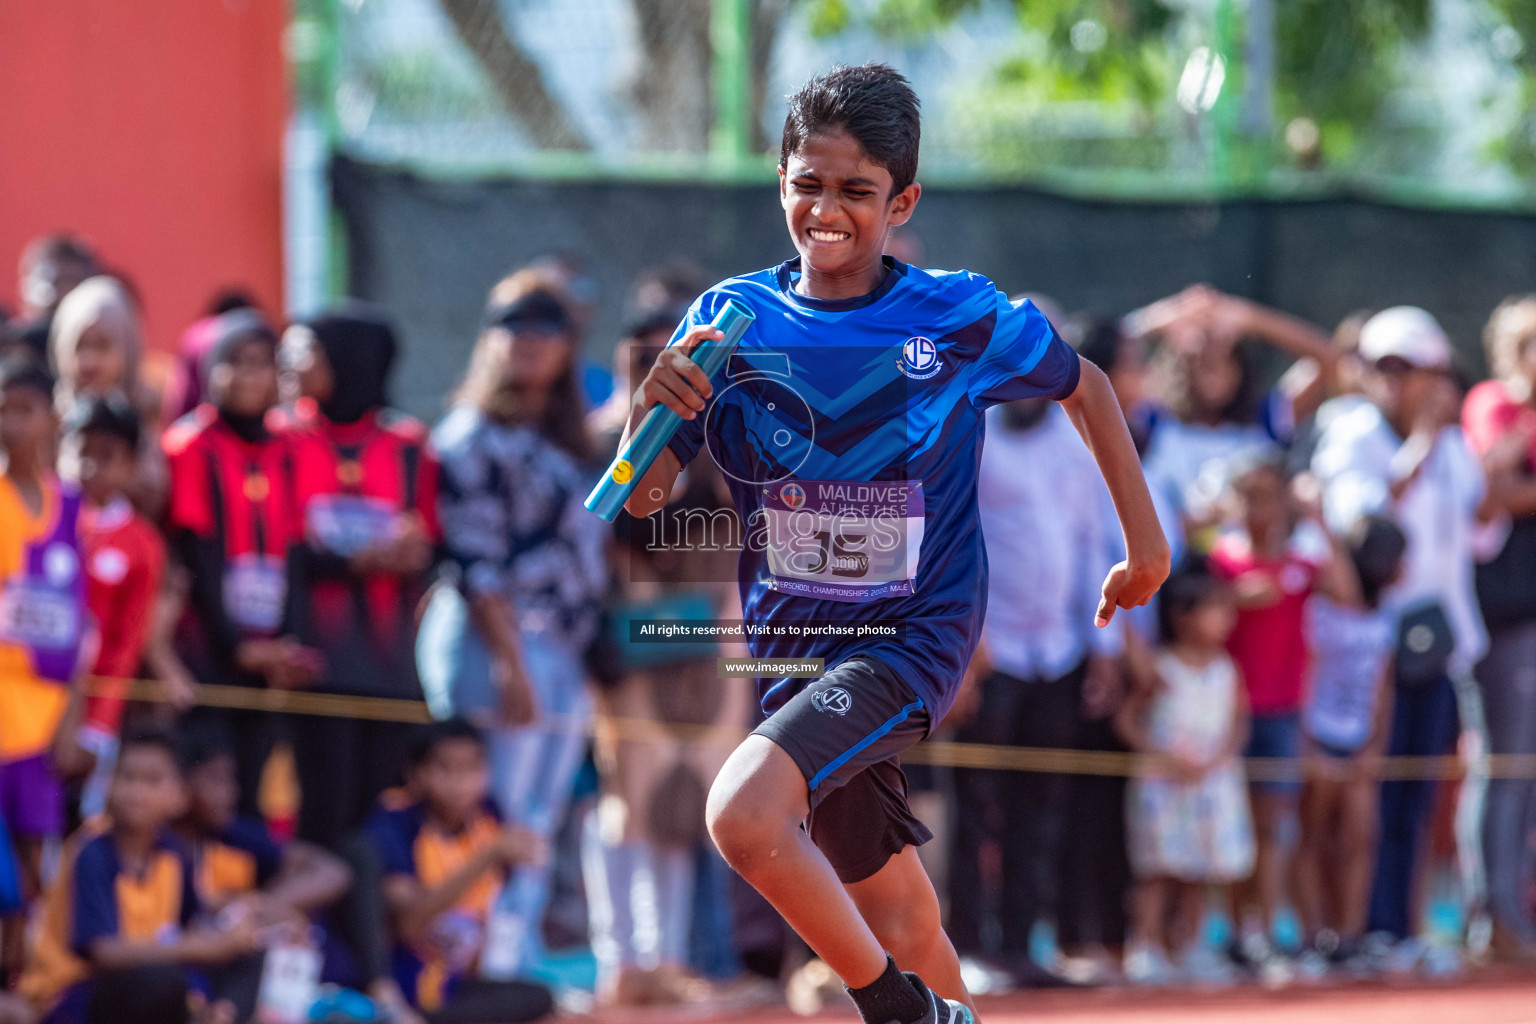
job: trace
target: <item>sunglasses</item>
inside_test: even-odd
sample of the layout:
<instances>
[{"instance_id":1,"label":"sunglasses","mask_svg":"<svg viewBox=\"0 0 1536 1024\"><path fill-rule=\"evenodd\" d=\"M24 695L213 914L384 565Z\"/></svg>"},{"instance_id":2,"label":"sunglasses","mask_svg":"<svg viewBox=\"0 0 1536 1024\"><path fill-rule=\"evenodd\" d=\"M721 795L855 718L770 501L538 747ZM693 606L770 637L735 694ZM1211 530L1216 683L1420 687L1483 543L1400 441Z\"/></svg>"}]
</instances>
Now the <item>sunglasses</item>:
<instances>
[{"instance_id":1,"label":"sunglasses","mask_svg":"<svg viewBox=\"0 0 1536 1024\"><path fill-rule=\"evenodd\" d=\"M545 320L519 320L500 321L496 326L503 329L520 340L548 342L561 342L567 338L567 327L563 324Z\"/></svg>"},{"instance_id":2,"label":"sunglasses","mask_svg":"<svg viewBox=\"0 0 1536 1024\"><path fill-rule=\"evenodd\" d=\"M1377 373L1390 377L1400 377L1412 372L1419 372L1440 378L1455 379L1455 371L1450 367L1421 367L1399 356L1386 356L1372 364Z\"/></svg>"}]
</instances>

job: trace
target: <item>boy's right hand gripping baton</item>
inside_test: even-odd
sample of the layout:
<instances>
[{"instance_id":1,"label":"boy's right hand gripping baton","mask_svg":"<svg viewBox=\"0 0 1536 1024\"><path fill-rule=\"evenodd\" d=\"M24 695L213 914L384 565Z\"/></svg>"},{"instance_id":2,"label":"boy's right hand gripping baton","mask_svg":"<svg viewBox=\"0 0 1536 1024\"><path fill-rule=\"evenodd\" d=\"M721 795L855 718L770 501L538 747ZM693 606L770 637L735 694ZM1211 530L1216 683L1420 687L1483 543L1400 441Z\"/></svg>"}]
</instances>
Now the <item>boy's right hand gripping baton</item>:
<instances>
[{"instance_id":1,"label":"boy's right hand gripping baton","mask_svg":"<svg viewBox=\"0 0 1536 1024\"><path fill-rule=\"evenodd\" d=\"M650 410L586 500L585 507L608 522L613 522L631 494L683 421L679 414L659 403ZM711 379L725 364L755 317L744 305L733 299L728 301L710 325L725 334L722 340L704 340L697 345L689 357Z\"/></svg>"}]
</instances>

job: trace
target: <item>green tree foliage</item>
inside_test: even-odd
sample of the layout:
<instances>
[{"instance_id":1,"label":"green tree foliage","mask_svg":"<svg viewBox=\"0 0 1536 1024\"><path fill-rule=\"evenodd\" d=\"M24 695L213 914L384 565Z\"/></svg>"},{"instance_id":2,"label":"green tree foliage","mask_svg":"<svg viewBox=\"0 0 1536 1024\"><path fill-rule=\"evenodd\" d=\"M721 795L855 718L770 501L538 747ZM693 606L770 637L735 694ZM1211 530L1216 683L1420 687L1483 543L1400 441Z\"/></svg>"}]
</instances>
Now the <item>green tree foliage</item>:
<instances>
[{"instance_id":1,"label":"green tree foliage","mask_svg":"<svg viewBox=\"0 0 1536 1024\"><path fill-rule=\"evenodd\" d=\"M1275 37L1276 63L1275 100L1277 123L1282 127L1296 117L1310 118L1321 130L1324 158L1331 162L1347 161L1361 140L1377 128L1384 100L1399 81L1399 58L1404 44L1422 39L1429 28L1430 0L1280 0L1276 4Z\"/></svg>"},{"instance_id":2,"label":"green tree foliage","mask_svg":"<svg viewBox=\"0 0 1536 1024\"><path fill-rule=\"evenodd\" d=\"M1216 49L1227 61L1227 82L1220 102L1231 104L1244 87L1245 17L1249 0L1221 0L1197 7L1171 0L1010 0L1021 38L1016 53L998 62L971 108L995 112L988 130L980 132L983 151L997 159L1010 152L1022 170L1045 163L1072 165L1087 159L1121 159L1124 167L1151 167L1173 152L1171 145L1195 130L1173 101L1189 53L1201 45ZM1430 27L1431 0L1273 0L1273 138L1258 141L1280 153L1286 126L1299 117L1312 120L1320 131L1323 163L1343 170L1374 133L1391 131L1382 118L1392 92L1400 83L1403 48L1424 39ZM811 31L828 37L859 26L895 39L917 39L980 7L985 0L813 0L808 13ZM1079 139L1074 142L1057 133L1052 145L1042 145L1041 128L1061 120L1051 105L1086 103L1100 106L1098 130L1083 125L1079 106ZM1529 0L1494 0L1524 37L1536 39L1536 4ZM1526 159L1536 160L1536 143L1526 131ZM1011 147L1000 142L1010 129L1017 141Z\"/></svg>"},{"instance_id":3,"label":"green tree foliage","mask_svg":"<svg viewBox=\"0 0 1536 1024\"><path fill-rule=\"evenodd\" d=\"M1489 0L1489 6L1504 23L1491 34L1489 42L1494 58L1507 63L1511 69L1517 93L1515 115L1506 132L1493 142L1491 156L1507 165L1520 180L1530 182L1536 175L1536 3L1531 0Z\"/></svg>"}]
</instances>

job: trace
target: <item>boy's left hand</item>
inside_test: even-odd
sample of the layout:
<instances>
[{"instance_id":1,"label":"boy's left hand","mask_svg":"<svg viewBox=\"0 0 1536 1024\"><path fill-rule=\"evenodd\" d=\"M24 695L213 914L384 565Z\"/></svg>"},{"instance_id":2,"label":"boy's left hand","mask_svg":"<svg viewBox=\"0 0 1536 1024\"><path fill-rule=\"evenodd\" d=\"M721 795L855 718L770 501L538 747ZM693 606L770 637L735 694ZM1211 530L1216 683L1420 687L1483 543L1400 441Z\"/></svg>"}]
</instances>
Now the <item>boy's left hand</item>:
<instances>
[{"instance_id":1,"label":"boy's left hand","mask_svg":"<svg viewBox=\"0 0 1536 1024\"><path fill-rule=\"evenodd\" d=\"M1165 548L1162 558L1156 562L1126 560L1118 563L1110 570L1102 587L1101 596L1095 618L1095 625L1101 629L1109 624L1117 609L1145 606L1159 589L1170 572L1170 561Z\"/></svg>"}]
</instances>

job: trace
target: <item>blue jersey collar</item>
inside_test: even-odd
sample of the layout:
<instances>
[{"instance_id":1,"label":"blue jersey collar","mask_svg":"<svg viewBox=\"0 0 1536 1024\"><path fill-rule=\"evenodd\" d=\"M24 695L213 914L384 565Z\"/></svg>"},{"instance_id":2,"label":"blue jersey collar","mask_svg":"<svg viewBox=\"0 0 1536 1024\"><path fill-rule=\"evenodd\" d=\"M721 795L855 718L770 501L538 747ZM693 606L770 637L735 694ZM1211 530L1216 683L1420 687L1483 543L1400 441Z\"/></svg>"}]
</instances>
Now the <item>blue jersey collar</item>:
<instances>
[{"instance_id":1,"label":"blue jersey collar","mask_svg":"<svg viewBox=\"0 0 1536 1024\"><path fill-rule=\"evenodd\" d=\"M780 265L776 270L777 284L782 293L793 302L815 310L827 312L844 312L869 306L884 297L907 272L908 266L889 255L883 255L882 260L889 271L875 290L864 295L841 300L826 300L809 297L794 291L792 284L801 272L801 257L796 257Z\"/></svg>"}]
</instances>

